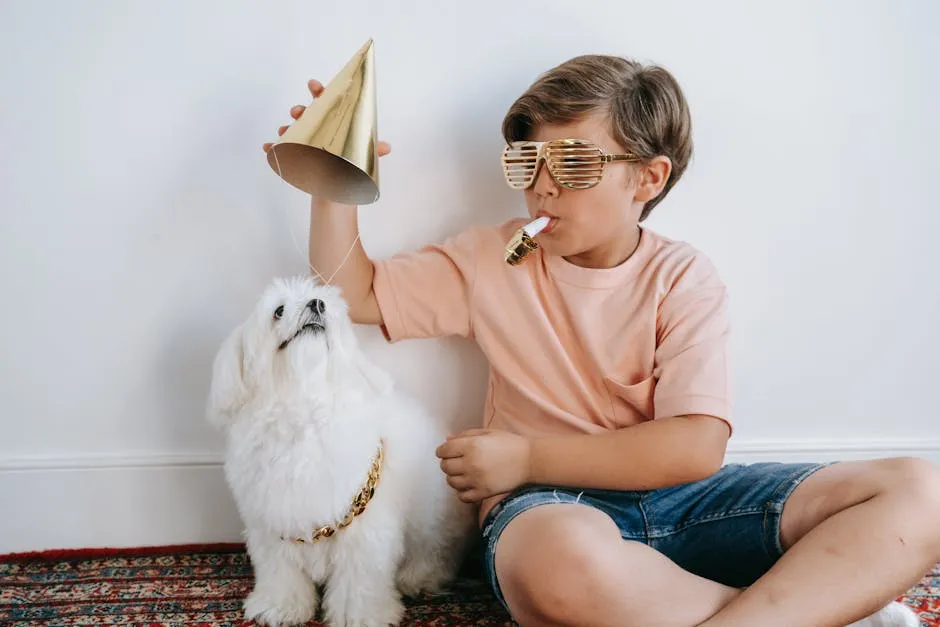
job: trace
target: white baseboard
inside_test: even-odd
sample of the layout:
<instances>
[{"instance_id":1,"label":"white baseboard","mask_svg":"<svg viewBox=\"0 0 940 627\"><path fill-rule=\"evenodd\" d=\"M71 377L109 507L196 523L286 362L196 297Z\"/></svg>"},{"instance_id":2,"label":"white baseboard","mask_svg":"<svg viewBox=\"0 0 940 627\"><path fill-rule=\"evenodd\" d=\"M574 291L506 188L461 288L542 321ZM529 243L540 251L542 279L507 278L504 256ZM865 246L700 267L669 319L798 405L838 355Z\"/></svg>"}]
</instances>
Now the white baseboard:
<instances>
[{"instance_id":1,"label":"white baseboard","mask_svg":"<svg viewBox=\"0 0 940 627\"><path fill-rule=\"evenodd\" d=\"M127 454L99 456L0 458L0 503L4 504L0 524L0 553L64 548L119 547L241 541L241 524L222 474L220 454L211 453ZM762 461L842 461L907 456L922 457L940 465L940 438L906 439L802 440L731 440L726 462L748 463Z\"/></svg>"},{"instance_id":2,"label":"white baseboard","mask_svg":"<svg viewBox=\"0 0 940 627\"><path fill-rule=\"evenodd\" d=\"M749 463L765 461L796 462L835 461L844 461L899 457L920 457L940 465L940 437L932 438L798 439L789 440L775 439L760 440L756 439L736 441L732 438L726 457L727 462Z\"/></svg>"},{"instance_id":3,"label":"white baseboard","mask_svg":"<svg viewBox=\"0 0 940 627\"><path fill-rule=\"evenodd\" d=\"M4 510L0 520L0 553L66 548L133 547L140 546L241 541L241 524L224 479L220 463L174 455L123 456L9 459L0 461L0 500Z\"/></svg>"}]
</instances>

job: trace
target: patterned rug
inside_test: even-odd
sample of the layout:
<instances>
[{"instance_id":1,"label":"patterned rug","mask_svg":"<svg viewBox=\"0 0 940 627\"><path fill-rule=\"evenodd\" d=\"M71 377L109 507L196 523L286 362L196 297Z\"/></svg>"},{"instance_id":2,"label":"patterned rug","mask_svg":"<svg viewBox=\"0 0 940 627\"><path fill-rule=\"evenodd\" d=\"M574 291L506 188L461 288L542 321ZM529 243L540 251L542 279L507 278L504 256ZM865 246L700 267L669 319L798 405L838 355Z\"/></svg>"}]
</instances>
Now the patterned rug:
<instances>
[{"instance_id":1,"label":"patterned rug","mask_svg":"<svg viewBox=\"0 0 940 627\"><path fill-rule=\"evenodd\" d=\"M0 625L8 627L79 625L243 625L240 604L252 587L252 570L243 545L212 545L204 546L160 547L129 550L96 550L58 551L0 556ZM446 592L410 599L404 624L422 626L509 626L513 624L483 583L470 570ZM921 614L923 627L940 627L940 568L936 569L901 599Z\"/></svg>"}]
</instances>

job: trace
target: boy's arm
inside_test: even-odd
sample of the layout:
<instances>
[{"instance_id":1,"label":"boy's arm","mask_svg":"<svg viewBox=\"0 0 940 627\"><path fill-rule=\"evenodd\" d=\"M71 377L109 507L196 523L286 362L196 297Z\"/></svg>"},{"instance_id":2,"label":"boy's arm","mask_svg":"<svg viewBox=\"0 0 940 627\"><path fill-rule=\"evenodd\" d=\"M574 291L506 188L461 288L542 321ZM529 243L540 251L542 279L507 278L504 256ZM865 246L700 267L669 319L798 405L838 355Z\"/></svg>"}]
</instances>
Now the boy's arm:
<instances>
[{"instance_id":1,"label":"boy's arm","mask_svg":"<svg viewBox=\"0 0 940 627\"><path fill-rule=\"evenodd\" d=\"M704 479L718 471L722 464L730 429L726 421L707 415L689 415L663 418L605 433L528 438L507 431L484 429L472 429L449 437L436 451L449 483L464 501L475 502L510 491L524 484L558 485L586 489L643 490L667 487Z\"/></svg>"},{"instance_id":2,"label":"boy's arm","mask_svg":"<svg viewBox=\"0 0 940 627\"><path fill-rule=\"evenodd\" d=\"M333 283L339 287L347 303L349 316L354 323L382 325L382 316L373 289L374 266L372 260L368 257L358 236L358 207L338 203L313 197L311 201L309 240L309 262L326 279L333 275Z\"/></svg>"},{"instance_id":3,"label":"boy's arm","mask_svg":"<svg viewBox=\"0 0 940 627\"><path fill-rule=\"evenodd\" d=\"M722 465L730 432L728 424L722 420L705 414L662 418L602 434L547 437L530 440L528 444L528 465L526 483L530 483L624 490L644 490L660 488L704 479L718 471Z\"/></svg>"},{"instance_id":4,"label":"boy's arm","mask_svg":"<svg viewBox=\"0 0 940 627\"><path fill-rule=\"evenodd\" d=\"M387 259L371 259L357 239L358 229L357 207L313 198L311 205L309 252L311 265L327 279L334 273L333 283L340 288L347 303L349 316L354 323L379 325L388 341L420 337L469 336L471 329L471 295L481 229L467 229L439 243L425 245L417 251L399 253Z\"/></svg>"},{"instance_id":5,"label":"boy's arm","mask_svg":"<svg viewBox=\"0 0 940 627\"><path fill-rule=\"evenodd\" d=\"M340 288L348 306L348 314L354 323L379 325L389 341L419 337L468 336L470 332L472 283L479 254L478 245L483 229L470 228L448 238L444 242L426 245L416 251L399 253L387 259L371 259L366 253L358 236L357 207L314 198L311 202L309 248L310 264L327 279L335 273L332 282Z\"/></svg>"}]
</instances>

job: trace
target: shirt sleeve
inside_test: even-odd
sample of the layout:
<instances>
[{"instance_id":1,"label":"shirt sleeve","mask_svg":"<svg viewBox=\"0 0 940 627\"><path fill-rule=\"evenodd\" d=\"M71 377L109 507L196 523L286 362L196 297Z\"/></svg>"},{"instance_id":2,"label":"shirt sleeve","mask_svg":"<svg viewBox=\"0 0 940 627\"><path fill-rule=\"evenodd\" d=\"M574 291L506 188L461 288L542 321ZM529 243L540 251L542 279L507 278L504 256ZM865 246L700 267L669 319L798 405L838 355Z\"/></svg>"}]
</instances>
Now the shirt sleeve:
<instances>
[{"instance_id":1,"label":"shirt sleeve","mask_svg":"<svg viewBox=\"0 0 940 627\"><path fill-rule=\"evenodd\" d=\"M697 255L686 264L660 304L657 323L657 345L654 361L654 374L657 380L654 396L655 418L696 414L708 415L723 419L732 429L731 410L730 328L727 309L728 299L727 290L713 265L706 259Z\"/></svg>"},{"instance_id":2,"label":"shirt sleeve","mask_svg":"<svg viewBox=\"0 0 940 627\"><path fill-rule=\"evenodd\" d=\"M471 228L442 242L426 246L416 251L397 254L387 259L373 261L374 268L373 289L383 319L382 330L388 342L395 342L403 339L451 336L471 337L471 301L478 257L479 235L476 229Z\"/></svg>"}]
</instances>

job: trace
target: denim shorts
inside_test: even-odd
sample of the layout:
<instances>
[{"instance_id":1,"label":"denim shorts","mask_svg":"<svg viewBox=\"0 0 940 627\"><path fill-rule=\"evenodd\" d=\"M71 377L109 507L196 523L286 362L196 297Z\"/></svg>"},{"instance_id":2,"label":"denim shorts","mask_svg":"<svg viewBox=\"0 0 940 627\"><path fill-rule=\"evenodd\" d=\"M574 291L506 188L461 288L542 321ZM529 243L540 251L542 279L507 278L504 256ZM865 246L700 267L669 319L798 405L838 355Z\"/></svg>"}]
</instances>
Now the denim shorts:
<instances>
[{"instance_id":1,"label":"denim shorts","mask_svg":"<svg viewBox=\"0 0 940 627\"><path fill-rule=\"evenodd\" d=\"M557 503L580 504L601 510L615 522L623 539L642 542L663 554L685 570L725 585L743 587L750 585L766 572L783 554L780 538L780 521L785 502L796 487L813 472L830 464L784 463L727 464L715 474L701 481L648 491L626 491L539 486L526 486L515 491L494 506L482 523L483 565L487 579L500 602L508 609L499 587L495 567L495 551L500 534L516 516L537 506Z\"/></svg>"}]
</instances>

